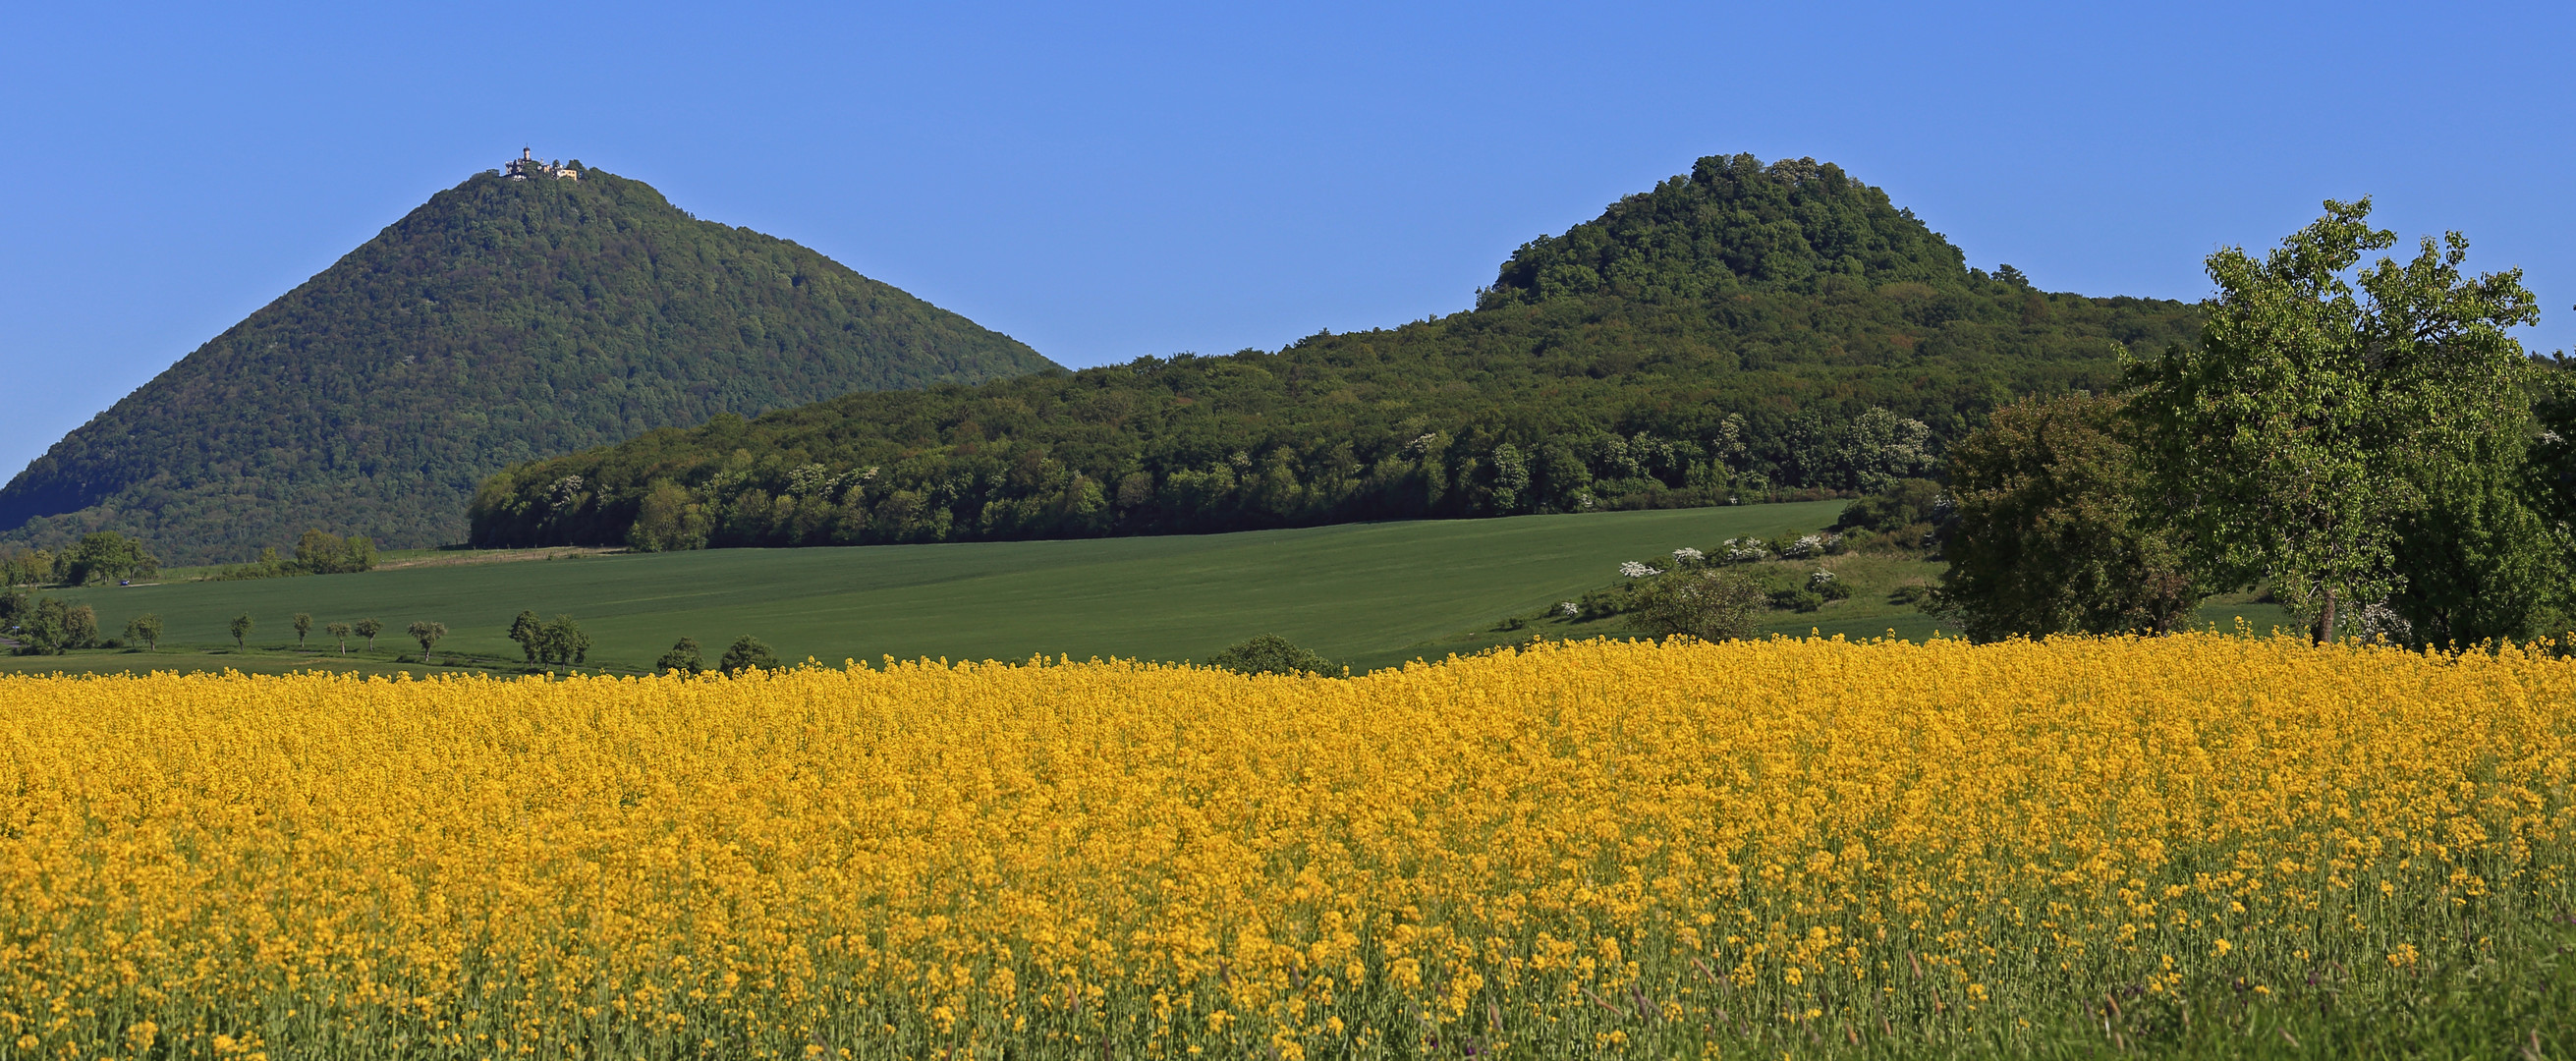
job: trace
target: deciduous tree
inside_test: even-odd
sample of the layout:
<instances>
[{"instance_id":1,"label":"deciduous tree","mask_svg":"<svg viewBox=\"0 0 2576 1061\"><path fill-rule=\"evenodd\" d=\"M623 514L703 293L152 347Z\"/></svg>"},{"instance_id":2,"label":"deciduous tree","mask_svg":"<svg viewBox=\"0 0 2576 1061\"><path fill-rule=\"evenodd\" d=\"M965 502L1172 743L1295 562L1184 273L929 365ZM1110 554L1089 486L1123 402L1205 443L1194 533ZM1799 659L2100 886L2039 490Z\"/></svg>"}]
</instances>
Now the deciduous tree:
<instances>
[{"instance_id":1,"label":"deciduous tree","mask_svg":"<svg viewBox=\"0 0 2576 1061\"><path fill-rule=\"evenodd\" d=\"M655 661L654 668L659 672L693 675L706 670L699 644L692 639L683 637Z\"/></svg>"},{"instance_id":2,"label":"deciduous tree","mask_svg":"<svg viewBox=\"0 0 2576 1061\"><path fill-rule=\"evenodd\" d=\"M1702 567L1684 567L1677 564L1673 569L1634 582L1624 611L1631 625L1657 637L1684 635L1711 642L1750 637L1758 618L1768 609L1769 593L1759 582L1740 572Z\"/></svg>"},{"instance_id":3,"label":"deciduous tree","mask_svg":"<svg viewBox=\"0 0 2576 1061\"><path fill-rule=\"evenodd\" d=\"M2039 636L2057 633L2163 633L2185 623L2212 591L2211 580L2192 567L2174 528L2161 518L2146 466L2118 397L2074 395L2007 405L1953 449L1947 459L1954 520L1942 549L1951 564L1929 610L1959 621L1972 639L1990 641L2017 634Z\"/></svg>"},{"instance_id":4,"label":"deciduous tree","mask_svg":"<svg viewBox=\"0 0 2576 1061\"><path fill-rule=\"evenodd\" d=\"M539 637L544 625L533 610L524 610L515 617L507 635L509 639L522 647L526 663L535 663L539 661Z\"/></svg>"},{"instance_id":5,"label":"deciduous tree","mask_svg":"<svg viewBox=\"0 0 2576 1061\"><path fill-rule=\"evenodd\" d=\"M2468 242L2457 233L2422 240L2417 256L2402 264L2388 258L2356 269L2366 254L2395 245L2394 234L2368 225L2370 202L2326 202L2324 216L2259 258L2229 247L2206 259L2218 291L2198 345L2172 347L2157 361L2135 365L2136 407L2159 451L2153 464L2163 495L2190 502L2179 509L2199 567L2238 581L2266 578L2285 602L2313 617L2315 638L2328 641L2360 607L2395 597L2408 583L2396 549L2406 515L2443 506L2443 484L2483 478L2480 466L2510 453L2527 420L2529 364L2507 329L2537 320L2536 308L2516 269L2469 278L2461 272Z\"/></svg>"},{"instance_id":6,"label":"deciduous tree","mask_svg":"<svg viewBox=\"0 0 2576 1061\"><path fill-rule=\"evenodd\" d=\"M145 613L130 620L124 630L124 636L130 641L140 641L157 652L158 642L164 631L164 622L156 613Z\"/></svg>"},{"instance_id":7,"label":"deciduous tree","mask_svg":"<svg viewBox=\"0 0 2576 1061\"><path fill-rule=\"evenodd\" d=\"M433 663L432 652L436 643L445 636L447 630L442 623L426 621L415 621L406 628L406 632L421 645L423 656L423 663Z\"/></svg>"}]
</instances>

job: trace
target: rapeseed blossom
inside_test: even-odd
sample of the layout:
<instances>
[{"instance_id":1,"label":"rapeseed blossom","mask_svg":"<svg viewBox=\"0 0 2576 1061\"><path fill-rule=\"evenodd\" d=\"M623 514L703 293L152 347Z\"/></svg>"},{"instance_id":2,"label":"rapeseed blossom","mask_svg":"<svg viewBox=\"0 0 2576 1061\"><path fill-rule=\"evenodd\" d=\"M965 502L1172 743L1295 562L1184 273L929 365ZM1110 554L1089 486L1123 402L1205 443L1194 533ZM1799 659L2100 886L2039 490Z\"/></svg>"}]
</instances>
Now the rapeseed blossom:
<instances>
[{"instance_id":1,"label":"rapeseed blossom","mask_svg":"<svg viewBox=\"0 0 2576 1061\"><path fill-rule=\"evenodd\" d=\"M0 677L0 1056L844 1057L1151 1056L1658 1056L1677 1039L2005 1041L2036 1020L2113 1000L2125 1012L2214 991L2262 1006L2331 974L2343 999L2478 961L2518 920L2567 907L2576 666L2534 650L2450 656L2206 634L2153 640L1561 643L1350 678L1255 676L1131 662L907 663L696 678Z\"/></svg>"}]
</instances>

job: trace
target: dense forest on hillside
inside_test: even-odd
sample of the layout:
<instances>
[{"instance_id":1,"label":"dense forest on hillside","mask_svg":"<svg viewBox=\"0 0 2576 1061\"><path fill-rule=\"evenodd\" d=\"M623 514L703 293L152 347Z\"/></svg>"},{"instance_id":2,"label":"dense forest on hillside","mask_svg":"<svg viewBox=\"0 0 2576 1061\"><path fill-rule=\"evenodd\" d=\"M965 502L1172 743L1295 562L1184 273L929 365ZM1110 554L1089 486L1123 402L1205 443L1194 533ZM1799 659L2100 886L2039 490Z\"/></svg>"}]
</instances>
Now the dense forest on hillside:
<instances>
[{"instance_id":1,"label":"dense forest on hillside","mask_svg":"<svg viewBox=\"0 0 2576 1061\"><path fill-rule=\"evenodd\" d=\"M1940 450L2012 396L2114 386L2123 350L2152 351L2194 336L2200 310L2179 302L2042 292L2013 269L1969 270L1957 249L1875 189L1827 164L1717 156L1565 233L1523 246L1469 311L1365 333L1315 335L1278 351L1140 359L1130 364L911 392L860 393L752 419L723 415L697 428L658 430L621 444L515 466L483 483L472 506L473 541L486 545L630 543L645 548L888 543L1237 530L1362 520L1708 504L1871 487L1930 470Z\"/></svg>"},{"instance_id":2,"label":"dense forest on hillside","mask_svg":"<svg viewBox=\"0 0 2576 1061\"><path fill-rule=\"evenodd\" d=\"M437 195L329 268L220 335L60 442L0 490L0 541L59 547L87 532L110 529L145 537L171 563L239 560L315 526L369 535L392 548L453 543L466 535L465 506L477 482L504 466L730 413L754 414L845 391L981 381L1054 368L1029 348L785 240L691 217L643 183L593 169L576 180L479 174Z\"/></svg>"}]
</instances>

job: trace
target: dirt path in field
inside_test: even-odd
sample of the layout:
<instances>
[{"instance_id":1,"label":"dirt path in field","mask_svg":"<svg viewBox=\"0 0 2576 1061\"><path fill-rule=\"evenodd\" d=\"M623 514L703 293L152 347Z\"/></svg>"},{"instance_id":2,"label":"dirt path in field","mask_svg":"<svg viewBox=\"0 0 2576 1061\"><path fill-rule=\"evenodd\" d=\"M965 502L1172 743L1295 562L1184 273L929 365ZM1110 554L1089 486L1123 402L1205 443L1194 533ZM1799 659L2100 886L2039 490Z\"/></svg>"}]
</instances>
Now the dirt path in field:
<instances>
[{"instance_id":1,"label":"dirt path in field","mask_svg":"<svg viewBox=\"0 0 2576 1061\"><path fill-rule=\"evenodd\" d=\"M453 556L429 556L381 562L373 568L377 571L418 568L457 566L543 560L612 554L626 552L623 548L601 547L555 547L547 548L466 553Z\"/></svg>"}]
</instances>

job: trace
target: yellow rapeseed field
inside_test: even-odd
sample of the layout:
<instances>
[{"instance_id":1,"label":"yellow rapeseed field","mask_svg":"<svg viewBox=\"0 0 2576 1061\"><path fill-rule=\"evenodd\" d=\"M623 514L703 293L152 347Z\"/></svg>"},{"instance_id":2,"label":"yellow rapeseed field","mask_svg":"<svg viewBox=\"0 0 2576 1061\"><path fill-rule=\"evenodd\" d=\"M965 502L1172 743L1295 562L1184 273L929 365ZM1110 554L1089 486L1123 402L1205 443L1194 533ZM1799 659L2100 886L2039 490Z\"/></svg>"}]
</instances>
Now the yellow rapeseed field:
<instances>
[{"instance_id":1,"label":"yellow rapeseed field","mask_svg":"<svg viewBox=\"0 0 2576 1061\"><path fill-rule=\"evenodd\" d=\"M0 1057L1109 1057L1638 1056L2013 1041L2076 1029L2111 1044L2185 1023L2369 1007L2478 968L2569 909L2576 665L2533 650L2452 657L2202 633L2157 640L1554 644L1355 678L1277 678L1122 662L864 666L713 678L0 677Z\"/></svg>"}]
</instances>

